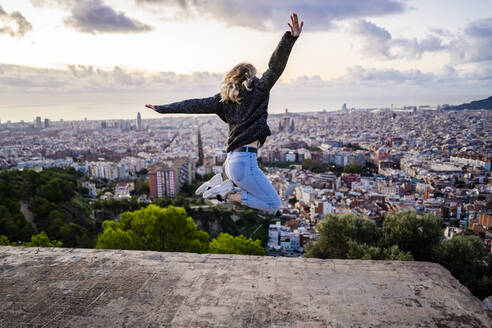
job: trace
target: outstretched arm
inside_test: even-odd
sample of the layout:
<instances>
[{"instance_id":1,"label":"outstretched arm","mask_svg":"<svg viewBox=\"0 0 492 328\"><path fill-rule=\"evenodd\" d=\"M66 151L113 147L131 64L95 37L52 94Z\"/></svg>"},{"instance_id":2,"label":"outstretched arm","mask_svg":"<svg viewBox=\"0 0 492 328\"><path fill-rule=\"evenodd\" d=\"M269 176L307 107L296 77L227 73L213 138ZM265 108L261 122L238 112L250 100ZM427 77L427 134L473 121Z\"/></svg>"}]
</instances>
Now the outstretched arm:
<instances>
[{"instance_id":1,"label":"outstretched arm","mask_svg":"<svg viewBox=\"0 0 492 328\"><path fill-rule=\"evenodd\" d=\"M260 87L268 92L273 86L279 78L284 70L286 65L292 48L295 42L302 31L303 23L302 21L299 25L297 14L295 12L291 17L291 23L287 23L292 31L286 31L270 59L267 71L263 75L260 80Z\"/></svg>"},{"instance_id":2,"label":"outstretched arm","mask_svg":"<svg viewBox=\"0 0 492 328\"><path fill-rule=\"evenodd\" d=\"M151 105L147 104L146 107L154 110L159 113L177 113L200 114L219 114L221 107L220 99L220 94L216 94L216 95L212 97L204 98L190 99L186 100L165 105Z\"/></svg>"}]
</instances>

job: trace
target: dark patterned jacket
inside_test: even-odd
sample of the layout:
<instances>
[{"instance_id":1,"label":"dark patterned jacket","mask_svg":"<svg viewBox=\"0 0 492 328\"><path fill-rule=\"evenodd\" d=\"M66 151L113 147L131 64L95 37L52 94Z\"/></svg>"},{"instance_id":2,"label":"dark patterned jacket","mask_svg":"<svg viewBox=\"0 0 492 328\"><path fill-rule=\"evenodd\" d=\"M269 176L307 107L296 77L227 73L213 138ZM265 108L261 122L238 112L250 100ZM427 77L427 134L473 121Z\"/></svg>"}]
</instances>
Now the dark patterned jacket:
<instances>
[{"instance_id":1,"label":"dark patterned jacket","mask_svg":"<svg viewBox=\"0 0 492 328\"><path fill-rule=\"evenodd\" d=\"M270 129L267 123L269 96L270 90L281 75L287 63L289 55L297 37L292 36L290 32L285 32L279 44L273 53L269 62L268 68L264 73L261 78L254 77L251 81L249 87L251 92L243 88L239 94L241 101L239 104L234 102L220 102L221 98L219 93L212 97L197 99L191 99L160 106L154 106L155 110L160 113L217 114L222 120L228 124L229 129L226 152L229 152L236 148L250 143L256 140L260 141L259 148L263 145L266 139L271 133Z\"/></svg>"}]
</instances>

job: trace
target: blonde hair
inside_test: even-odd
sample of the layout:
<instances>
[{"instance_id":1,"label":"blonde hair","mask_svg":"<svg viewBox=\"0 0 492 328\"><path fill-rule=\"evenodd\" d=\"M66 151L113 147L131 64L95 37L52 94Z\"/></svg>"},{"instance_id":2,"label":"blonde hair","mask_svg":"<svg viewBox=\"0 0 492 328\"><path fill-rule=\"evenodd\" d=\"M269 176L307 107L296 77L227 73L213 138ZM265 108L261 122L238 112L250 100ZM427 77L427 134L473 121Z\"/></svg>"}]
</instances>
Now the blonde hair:
<instances>
[{"instance_id":1,"label":"blonde hair","mask_svg":"<svg viewBox=\"0 0 492 328\"><path fill-rule=\"evenodd\" d=\"M251 91L248 85L253 78L256 74L256 69L252 64L246 63L240 63L231 69L231 70L225 77L220 90L221 102L230 101L240 103L239 93L242 88Z\"/></svg>"}]
</instances>

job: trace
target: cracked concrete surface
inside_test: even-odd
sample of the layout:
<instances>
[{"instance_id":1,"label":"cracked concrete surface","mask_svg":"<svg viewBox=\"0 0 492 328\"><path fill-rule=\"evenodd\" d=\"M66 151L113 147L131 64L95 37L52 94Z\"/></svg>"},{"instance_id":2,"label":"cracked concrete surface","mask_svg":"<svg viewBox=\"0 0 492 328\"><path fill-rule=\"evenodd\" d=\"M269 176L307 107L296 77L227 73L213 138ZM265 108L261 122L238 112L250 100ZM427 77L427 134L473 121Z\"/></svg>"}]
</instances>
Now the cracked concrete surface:
<instances>
[{"instance_id":1,"label":"cracked concrete surface","mask_svg":"<svg viewBox=\"0 0 492 328\"><path fill-rule=\"evenodd\" d=\"M491 327L492 317L479 300L439 265L425 262L400 262L259 257L251 256L81 249L50 248L0 247L0 327L275 327Z\"/></svg>"}]
</instances>

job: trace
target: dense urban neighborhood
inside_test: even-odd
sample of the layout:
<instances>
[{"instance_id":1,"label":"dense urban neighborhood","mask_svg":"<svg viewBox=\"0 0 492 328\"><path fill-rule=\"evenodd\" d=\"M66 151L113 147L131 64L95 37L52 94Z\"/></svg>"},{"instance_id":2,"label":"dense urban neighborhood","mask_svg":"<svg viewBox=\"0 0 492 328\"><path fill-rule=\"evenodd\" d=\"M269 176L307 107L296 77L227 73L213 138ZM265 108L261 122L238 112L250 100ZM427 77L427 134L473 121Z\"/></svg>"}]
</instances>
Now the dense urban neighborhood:
<instances>
[{"instance_id":1,"label":"dense urban neighborhood","mask_svg":"<svg viewBox=\"0 0 492 328\"><path fill-rule=\"evenodd\" d=\"M385 214L411 209L419 214L430 213L442 218L446 225L444 238L448 239L469 229L482 238L484 247L490 252L492 234L489 230L492 225L491 150L492 112L485 110L447 110L425 106L396 109L350 109L344 104L341 110L332 112L292 113L286 109L284 114L270 116L269 121L273 134L259 151L259 165L264 170L282 199L283 224L272 222L269 228L267 250L272 255L298 256L303 253L306 243L316 238L316 224L327 214L352 213L378 222ZM88 177L84 183L89 199L100 200L137 198L144 203L160 197L174 198L185 187L192 185L196 178L221 173L226 156L225 147L227 127L218 117L208 115L171 117L155 120L142 120L139 112L136 120L84 121L55 121L38 117L32 122L1 123L0 166L3 170L30 169L38 171L51 167L73 167ZM207 201L203 206L212 205L218 201Z\"/></svg>"},{"instance_id":2,"label":"dense urban neighborhood","mask_svg":"<svg viewBox=\"0 0 492 328\"><path fill-rule=\"evenodd\" d=\"M194 194L198 186L219 173L226 179L224 168L227 127L218 117L208 115L188 116L172 116L154 120L143 120L138 112L136 120L68 121L37 118L32 122L7 122L1 124L0 159L0 245L10 245L144 250L323 258L437 262L447 269L478 298L486 299L492 291L492 203L491 150L492 112L488 110L452 110L427 106L383 109L350 109L344 104L341 110L301 113L285 112L268 117L272 134L258 152L258 164L281 197L281 217L248 208L230 200L206 199Z\"/></svg>"}]
</instances>

